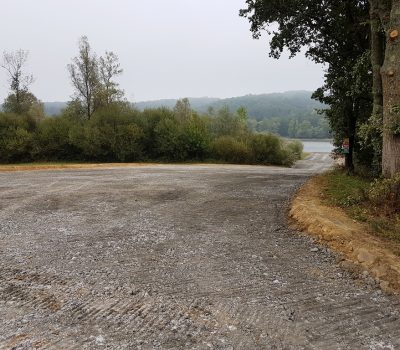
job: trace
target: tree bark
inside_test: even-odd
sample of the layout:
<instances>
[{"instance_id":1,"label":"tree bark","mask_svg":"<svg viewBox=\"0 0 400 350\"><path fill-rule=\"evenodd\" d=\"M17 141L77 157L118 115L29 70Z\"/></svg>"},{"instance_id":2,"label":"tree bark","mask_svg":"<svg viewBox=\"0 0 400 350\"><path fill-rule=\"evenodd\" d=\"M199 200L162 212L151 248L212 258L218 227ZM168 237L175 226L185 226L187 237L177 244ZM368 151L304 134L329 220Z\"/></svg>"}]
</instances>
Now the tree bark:
<instances>
[{"instance_id":1,"label":"tree bark","mask_svg":"<svg viewBox=\"0 0 400 350\"><path fill-rule=\"evenodd\" d=\"M373 73L373 110L372 114L378 116L383 121L383 98L381 68L383 64L384 60L384 42L385 38L384 36L383 27L381 23L380 13L379 0L370 0L370 14L371 36L371 61Z\"/></svg>"},{"instance_id":2,"label":"tree bark","mask_svg":"<svg viewBox=\"0 0 400 350\"><path fill-rule=\"evenodd\" d=\"M399 67L400 57L400 0L393 0L390 16L390 20L386 32L386 47L384 63L381 70L383 93L383 154L382 165L383 175L387 177L393 177L396 173L400 172L400 90L400 71Z\"/></svg>"},{"instance_id":3,"label":"tree bark","mask_svg":"<svg viewBox=\"0 0 400 350\"><path fill-rule=\"evenodd\" d=\"M345 155L345 167L348 173L350 174L354 172L354 152L355 140L357 124L357 115L353 108L353 102L351 99L347 101L347 124L348 122L347 129L347 133L349 140L349 153Z\"/></svg>"}]
</instances>

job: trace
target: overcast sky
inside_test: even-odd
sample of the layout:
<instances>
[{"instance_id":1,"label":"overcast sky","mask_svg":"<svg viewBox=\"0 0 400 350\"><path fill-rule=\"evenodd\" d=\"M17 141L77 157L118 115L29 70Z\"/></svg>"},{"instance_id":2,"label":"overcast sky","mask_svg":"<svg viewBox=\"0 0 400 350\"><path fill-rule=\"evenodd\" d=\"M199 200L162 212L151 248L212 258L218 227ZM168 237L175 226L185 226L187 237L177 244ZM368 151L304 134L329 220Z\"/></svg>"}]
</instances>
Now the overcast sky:
<instances>
[{"instance_id":1,"label":"overcast sky","mask_svg":"<svg viewBox=\"0 0 400 350\"><path fill-rule=\"evenodd\" d=\"M286 56L277 61L268 57L267 37L260 40L252 40L248 20L238 17L238 10L244 7L245 0L12 0L0 0L1 10L0 51L13 51L21 48L29 51L29 71L37 78L31 89L41 101L67 101L73 92L66 66L77 53L77 44L80 36L87 35L94 51L100 55L106 50L113 51L119 56L124 72L119 81L129 100L136 101L165 98L192 97L226 97L292 90L313 90L322 84L323 69L302 57L289 60ZM5 72L0 71L0 100L4 99L8 91Z\"/></svg>"}]
</instances>

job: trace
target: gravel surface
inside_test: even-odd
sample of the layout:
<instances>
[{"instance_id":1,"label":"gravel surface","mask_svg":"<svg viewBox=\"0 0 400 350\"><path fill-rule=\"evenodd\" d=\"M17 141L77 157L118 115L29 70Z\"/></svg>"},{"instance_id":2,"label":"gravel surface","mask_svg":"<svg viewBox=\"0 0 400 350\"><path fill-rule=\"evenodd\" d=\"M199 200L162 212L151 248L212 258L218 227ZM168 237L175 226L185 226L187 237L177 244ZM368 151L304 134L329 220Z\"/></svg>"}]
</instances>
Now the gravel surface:
<instances>
[{"instance_id":1,"label":"gravel surface","mask_svg":"<svg viewBox=\"0 0 400 350\"><path fill-rule=\"evenodd\" d=\"M169 165L100 169L0 173L0 349L317 349L400 349L400 299L386 296L371 283L355 279L337 266L337 257L305 236L289 228L287 220L288 202L295 191L311 175L328 167L331 163L326 155L317 154L291 168L215 165Z\"/></svg>"}]
</instances>

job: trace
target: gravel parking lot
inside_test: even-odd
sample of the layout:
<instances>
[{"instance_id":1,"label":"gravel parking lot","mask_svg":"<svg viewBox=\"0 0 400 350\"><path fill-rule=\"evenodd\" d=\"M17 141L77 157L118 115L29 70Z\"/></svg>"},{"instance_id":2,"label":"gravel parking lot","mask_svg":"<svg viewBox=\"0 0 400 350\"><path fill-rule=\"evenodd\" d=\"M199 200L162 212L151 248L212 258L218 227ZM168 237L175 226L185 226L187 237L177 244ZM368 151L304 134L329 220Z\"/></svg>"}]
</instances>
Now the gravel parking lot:
<instances>
[{"instance_id":1,"label":"gravel parking lot","mask_svg":"<svg viewBox=\"0 0 400 350\"><path fill-rule=\"evenodd\" d=\"M353 278L337 266L337 257L289 227L287 220L288 202L298 187L312 175L329 167L331 163L327 155L316 154L291 169L254 166L208 165L153 165L137 167L0 173L0 349L358 349L400 349L400 298L385 295L379 290Z\"/></svg>"}]
</instances>

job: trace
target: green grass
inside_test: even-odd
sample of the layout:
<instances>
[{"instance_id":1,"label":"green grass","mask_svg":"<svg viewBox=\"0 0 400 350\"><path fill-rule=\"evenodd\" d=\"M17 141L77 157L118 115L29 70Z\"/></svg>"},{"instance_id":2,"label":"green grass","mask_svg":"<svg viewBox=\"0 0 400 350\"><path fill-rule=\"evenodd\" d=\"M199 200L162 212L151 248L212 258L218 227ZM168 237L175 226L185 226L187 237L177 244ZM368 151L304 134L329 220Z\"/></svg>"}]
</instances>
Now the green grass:
<instances>
[{"instance_id":1,"label":"green grass","mask_svg":"<svg viewBox=\"0 0 400 350\"><path fill-rule=\"evenodd\" d=\"M365 179L361 178L357 176L351 176L340 170L335 170L325 175L325 180L326 184L325 193L328 199L335 205L342 207L349 207L361 203L365 198L365 191L368 189L370 182Z\"/></svg>"},{"instance_id":2,"label":"green grass","mask_svg":"<svg viewBox=\"0 0 400 350\"><path fill-rule=\"evenodd\" d=\"M394 209L392 204L384 201L378 205L371 200L369 195L371 187L371 181L356 175L349 175L342 170L338 169L321 176L323 186L322 191L323 199L328 205L341 207L354 220L365 223L369 226L371 232L378 236L400 243L400 210Z\"/></svg>"}]
</instances>

